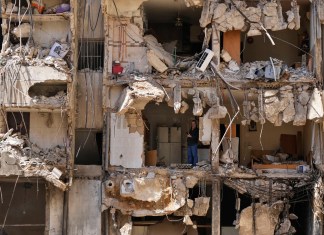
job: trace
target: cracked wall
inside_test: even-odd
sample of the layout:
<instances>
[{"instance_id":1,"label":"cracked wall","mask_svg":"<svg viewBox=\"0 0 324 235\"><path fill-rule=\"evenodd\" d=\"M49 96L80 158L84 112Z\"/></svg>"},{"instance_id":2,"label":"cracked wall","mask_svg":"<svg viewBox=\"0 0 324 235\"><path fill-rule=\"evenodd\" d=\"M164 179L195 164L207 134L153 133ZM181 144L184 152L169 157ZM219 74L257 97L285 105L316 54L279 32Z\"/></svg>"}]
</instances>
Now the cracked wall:
<instances>
[{"instance_id":1,"label":"cracked wall","mask_svg":"<svg viewBox=\"0 0 324 235\"><path fill-rule=\"evenodd\" d=\"M125 115L118 115L111 112L111 119L110 128L111 132L110 139L110 154L109 152L110 160L110 164L117 166L122 166L126 168L138 168L142 167L144 155L143 150L144 144L144 140L143 136L138 132L130 133L127 121ZM141 127L144 128L144 126ZM127 146L127 148L124 147Z\"/></svg>"},{"instance_id":2,"label":"cracked wall","mask_svg":"<svg viewBox=\"0 0 324 235\"><path fill-rule=\"evenodd\" d=\"M188 199L188 189L193 187L197 184L199 177L193 175L171 175L165 174L166 172L143 171L135 175L129 175L115 174L110 177L103 183L102 194L102 211L112 207L119 210L123 213L137 217L146 216L156 216L170 214L177 211L178 215L192 215L205 216L209 207L209 197L203 196L195 198L194 200Z\"/></svg>"}]
</instances>

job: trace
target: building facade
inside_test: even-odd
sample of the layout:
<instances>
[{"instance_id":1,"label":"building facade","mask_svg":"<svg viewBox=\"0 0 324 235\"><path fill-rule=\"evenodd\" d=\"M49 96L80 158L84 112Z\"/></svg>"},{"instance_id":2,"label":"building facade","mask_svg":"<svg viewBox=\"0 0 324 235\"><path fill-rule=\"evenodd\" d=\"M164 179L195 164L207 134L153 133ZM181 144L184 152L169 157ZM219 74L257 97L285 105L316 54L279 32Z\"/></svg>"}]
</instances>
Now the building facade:
<instances>
[{"instance_id":1,"label":"building facade","mask_svg":"<svg viewBox=\"0 0 324 235\"><path fill-rule=\"evenodd\" d=\"M323 5L321 1L269 1L157 0L112 0L60 1L56 0L20 1L2 1L1 9L2 23L1 73L0 158L0 234L7 234L96 235L101 234L144 235L155 234L257 234L322 234L323 200L322 170L323 148L323 102L322 39ZM198 160L197 165L188 164L188 149L187 138L193 120L199 128L199 140L197 144Z\"/></svg>"}]
</instances>

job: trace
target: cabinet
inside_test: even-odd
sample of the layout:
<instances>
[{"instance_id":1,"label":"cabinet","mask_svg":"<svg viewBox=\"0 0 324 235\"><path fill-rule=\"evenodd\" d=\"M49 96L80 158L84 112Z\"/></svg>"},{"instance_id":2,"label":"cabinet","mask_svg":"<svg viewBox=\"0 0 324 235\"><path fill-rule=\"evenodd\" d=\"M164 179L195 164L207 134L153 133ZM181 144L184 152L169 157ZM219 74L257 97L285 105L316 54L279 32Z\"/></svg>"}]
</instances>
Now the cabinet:
<instances>
[{"instance_id":1,"label":"cabinet","mask_svg":"<svg viewBox=\"0 0 324 235\"><path fill-rule=\"evenodd\" d=\"M179 127L158 127L158 134L157 138L158 144L158 160L159 162L163 162L167 165L169 165L172 163L181 163L181 128Z\"/></svg>"}]
</instances>

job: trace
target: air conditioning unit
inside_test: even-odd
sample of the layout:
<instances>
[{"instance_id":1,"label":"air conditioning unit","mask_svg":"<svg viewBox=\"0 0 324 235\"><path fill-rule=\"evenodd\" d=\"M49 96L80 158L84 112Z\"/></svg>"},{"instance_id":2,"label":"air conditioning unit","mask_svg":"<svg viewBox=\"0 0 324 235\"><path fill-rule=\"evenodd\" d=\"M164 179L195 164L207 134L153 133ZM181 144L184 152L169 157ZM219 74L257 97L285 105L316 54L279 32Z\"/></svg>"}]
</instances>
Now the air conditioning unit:
<instances>
[{"instance_id":1,"label":"air conditioning unit","mask_svg":"<svg viewBox=\"0 0 324 235\"><path fill-rule=\"evenodd\" d=\"M212 59L214 55L214 52L209 49L205 49L205 50L199 60L196 67L197 69L203 72L205 71L208 65Z\"/></svg>"}]
</instances>

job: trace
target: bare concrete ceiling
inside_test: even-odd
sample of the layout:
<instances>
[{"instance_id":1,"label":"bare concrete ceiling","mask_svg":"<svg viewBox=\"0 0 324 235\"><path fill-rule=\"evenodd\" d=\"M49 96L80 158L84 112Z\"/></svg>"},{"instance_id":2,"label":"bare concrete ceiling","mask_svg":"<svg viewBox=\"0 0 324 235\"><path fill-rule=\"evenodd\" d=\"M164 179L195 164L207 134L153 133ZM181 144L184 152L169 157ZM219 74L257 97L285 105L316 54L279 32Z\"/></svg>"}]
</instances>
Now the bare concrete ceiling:
<instances>
[{"instance_id":1,"label":"bare concrete ceiling","mask_svg":"<svg viewBox=\"0 0 324 235\"><path fill-rule=\"evenodd\" d=\"M149 0L144 3L144 7L149 23L174 23L179 13L180 18L186 23L198 25L199 24L199 20L201 13L202 8L197 8L193 7L187 8L183 0ZM302 7L301 11L308 11L309 5L309 0L298 0L298 4ZM281 2L284 12L290 9L290 5L291 1L283 0ZM247 1L247 4L251 6L255 6L259 1Z\"/></svg>"},{"instance_id":2,"label":"bare concrete ceiling","mask_svg":"<svg viewBox=\"0 0 324 235\"><path fill-rule=\"evenodd\" d=\"M202 8L186 7L186 6L183 0L149 0L144 3L144 7L149 23L174 23L177 17L179 12L180 19L181 17L185 23L195 24L197 25L199 24L199 20L201 13Z\"/></svg>"}]
</instances>

